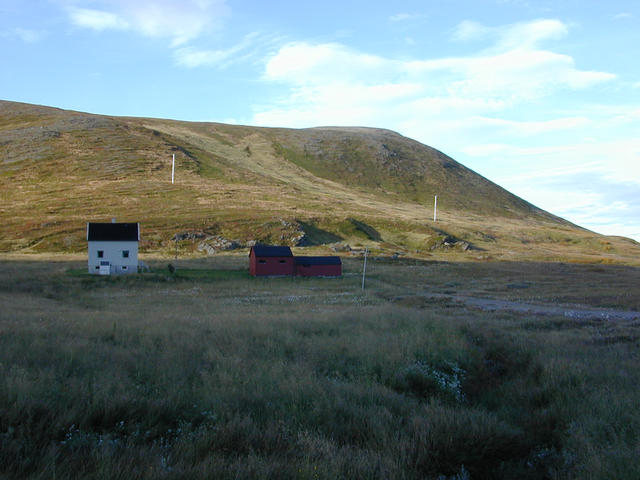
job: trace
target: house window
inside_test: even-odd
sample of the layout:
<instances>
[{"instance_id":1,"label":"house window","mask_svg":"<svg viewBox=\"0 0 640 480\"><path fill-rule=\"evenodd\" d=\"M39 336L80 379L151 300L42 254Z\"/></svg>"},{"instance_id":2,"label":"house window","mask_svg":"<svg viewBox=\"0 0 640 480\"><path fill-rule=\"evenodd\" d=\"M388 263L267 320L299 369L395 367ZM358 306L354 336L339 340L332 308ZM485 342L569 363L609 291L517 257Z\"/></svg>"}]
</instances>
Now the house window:
<instances>
[{"instance_id":1,"label":"house window","mask_svg":"<svg viewBox=\"0 0 640 480\"><path fill-rule=\"evenodd\" d=\"M122 270L125 271L129 268L126 266L122 266Z\"/></svg>"},{"instance_id":2,"label":"house window","mask_svg":"<svg viewBox=\"0 0 640 480\"><path fill-rule=\"evenodd\" d=\"M125 258L129 258L129 250L123 250L122 253L122 257Z\"/></svg>"},{"instance_id":3,"label":"house window","mask_svg":"<svg viewBox=\"0 0 640 480\"><path fill-rule=\"evenodd\" d=\"M98 270L101 268L98 266L96 266L95 269Z\"/></svg>"},{"instance_id":4,"label":"house window","mask_svg":"<svg viewBox=\"0 0 640 480\"><path fill-rule=\"evenodd\" d=\"M281 260L278 262L282 264L286 263L286 260Z\"/></svg>"},{"instance_id":5,"label":"house window","mask_svg":"<svg viewBox=\"0 0 640 480\"><path fill-rule=\"evenodd\" d=\"M258 260L258 263L263 264L267 263L266 262L266 260L262 259Z\"/></svg>"},{"instance_id":6,"label":"house window","mask_svg":"<svg viewBox=\"0 0 640 480\"><path fill-rule=\"evenodd\" d=\"M97 257L99 258L103 258L104 256L104 251L102 250L98 250L97 253Z\"/></svg>"}]
</instances>

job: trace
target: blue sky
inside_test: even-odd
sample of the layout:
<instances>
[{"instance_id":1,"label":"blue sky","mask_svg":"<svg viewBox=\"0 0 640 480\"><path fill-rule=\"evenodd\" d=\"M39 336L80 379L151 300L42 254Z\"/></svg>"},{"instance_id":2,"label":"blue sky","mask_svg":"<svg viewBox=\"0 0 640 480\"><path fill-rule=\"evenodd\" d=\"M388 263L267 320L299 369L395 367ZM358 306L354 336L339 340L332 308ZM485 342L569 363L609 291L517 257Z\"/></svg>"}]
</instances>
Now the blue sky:
<instances>
[{"instance_id":1,"label":"blue sky","mask_svg":"<svg viewBox=\"0 0 640 480\"><path fill-rule=\"evenodd\" d=\"M290 127L329 125L359 125L392 129L441 150L472 169L540 207L600 233L628 236L640 241L640 4L637 0L397 0L393 2L323 0L318 2L223 0L0 0L0 98L96 113Z\"/></svg>"}]
</instances>

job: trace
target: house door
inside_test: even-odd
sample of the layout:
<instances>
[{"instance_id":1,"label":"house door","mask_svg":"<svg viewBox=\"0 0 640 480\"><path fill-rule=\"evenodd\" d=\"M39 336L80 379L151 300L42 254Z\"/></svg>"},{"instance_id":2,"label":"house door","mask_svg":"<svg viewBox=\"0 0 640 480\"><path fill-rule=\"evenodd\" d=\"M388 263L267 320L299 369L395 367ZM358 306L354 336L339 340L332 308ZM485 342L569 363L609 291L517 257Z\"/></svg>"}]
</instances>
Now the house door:
<instances>
[{"instance_id":1,"label":"house door","mask_svg":"<svg viewBox=\"0 0 640 480\"><path fill-rule=\"evenodd\" d=\"M99 273L101 275L110 275L111 273L111 266L109 262L107 261L102 261L100 262Z\"/></svg>"}]
</instances>

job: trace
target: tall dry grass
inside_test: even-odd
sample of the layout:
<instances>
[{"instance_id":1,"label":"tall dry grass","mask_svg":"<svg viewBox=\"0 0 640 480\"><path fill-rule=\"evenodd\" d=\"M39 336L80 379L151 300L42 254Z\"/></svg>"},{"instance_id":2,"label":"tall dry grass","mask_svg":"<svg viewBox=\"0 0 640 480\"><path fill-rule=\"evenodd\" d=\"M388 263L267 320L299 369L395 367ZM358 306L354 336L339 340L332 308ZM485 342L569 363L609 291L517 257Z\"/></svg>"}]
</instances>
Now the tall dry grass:
<instances>
[{"instance_id":1,"label":"tall dry grass","mask_svg":"<svg viewBox=\"0 0 640 480\"><path fill-rule=\"evenodd\" d=\"M519 478L637 478L638 428L638 338L636 322L622 324L474 310L455 302L409 302L426 290L459 290L486 295L489 284L498 286L495 296L510 294L516 270L530 282L529 292L569 291L577 271L589 283L609 272L574 270L550 280L532 264L514 269L496 265L392 264L372 260L367 291L360 290L359 264L347 262L343 279L253 279L239 272L246 259L228 258L208 261L178 262L176 275L164 274L165 264L157 261L153 275L112 279L90 277L67 271L83 264L3 261L0 272L0 477L13 478ZM191 275L187 268L215 268L223 273Z\"/></svg>"}]
</instances>

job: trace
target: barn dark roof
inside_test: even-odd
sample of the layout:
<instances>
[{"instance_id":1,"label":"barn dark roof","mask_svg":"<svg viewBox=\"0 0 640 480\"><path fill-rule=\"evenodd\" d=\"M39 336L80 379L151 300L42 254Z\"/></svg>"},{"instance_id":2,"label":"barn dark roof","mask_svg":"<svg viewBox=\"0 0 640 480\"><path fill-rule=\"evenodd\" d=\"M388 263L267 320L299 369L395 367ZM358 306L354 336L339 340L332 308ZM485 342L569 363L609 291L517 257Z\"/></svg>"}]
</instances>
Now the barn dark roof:
<instances>
[{"instance_id":1,"label":"barn dark roof","mask_svg":"<svg viewBox=\"0 0 640 480\"><path fill-rule=\"evenodd\" d=\"M138 223L88 223L87 230L87 241L139 241L139 228Z\"/></svg>"},{"instance_id":2,"label":"barn dark roof","mask_svg":"<svg viewBox=\"0 0 640 480\"><path fill-rule=\"evenodd\" d=\"M287 246L266 246L262 245L260 246L256 245L251 248L257 257L292 257L293 255L290 248Z\"/></svg>"},{"instance_id":3,"label":"barn dark roof","mask_svg":"<svg viewBox=\"0 0 640 480\"><path fill-rule=\"evenodd\" d=\"M341 258L338 256L295 256L295 263L298 265L341 265Z\"/></svg>"}]
</instances>

